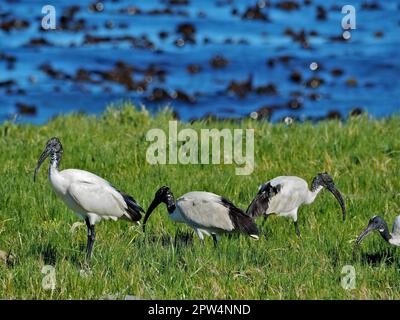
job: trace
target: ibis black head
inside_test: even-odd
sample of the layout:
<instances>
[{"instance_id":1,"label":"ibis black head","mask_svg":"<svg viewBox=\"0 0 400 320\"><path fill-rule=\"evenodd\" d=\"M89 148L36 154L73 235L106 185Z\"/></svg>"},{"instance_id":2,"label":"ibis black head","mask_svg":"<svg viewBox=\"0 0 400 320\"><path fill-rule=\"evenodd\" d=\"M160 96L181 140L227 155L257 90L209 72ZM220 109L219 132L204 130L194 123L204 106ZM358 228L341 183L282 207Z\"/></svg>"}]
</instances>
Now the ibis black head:
<instances>
[{"instance_id":1,"label":"ibis black head","mask_svg":"<svg viewBox=\"0 0 400 320\"><path fill-rule=\"evenodd\" d=\"M368 225L364 231L360 234L356 241L356 245L359 245L364 238L370 233L376 230L377 230L386 241L389 241L390 237L390 235L386 221L381 217L379 216L373 216L369 221Z\"/></svg>"},{"instance_id":2,"label":"ibis black head","mask_svg":"<svg viewBox=\"0 0 400 320\"><path fill-rule=\"evenodd\" d=\"M159 204L164 203L166 204L168 211L168 212L172 213L175 209L175 200L173 195L169 187L165 186L162 186L155 194L155 196L146 213L145 216L143 223L143 231L145 231L145 225L151 214L156 208Z\"/></svg>"},{"instance_id":3,"label":"ibis black head","mask_svg":"<svg viewBox=\"0 0 400 320\"><path fill-rule=\"evenodd\" d=\"M55 161L57 165L61 158L63 151L62 145L60 141L57 137L54 137L47 141L47 142L44 150L40 156L35 170L34 177L34 181L36 180L36 176L42 164L45 160L47 157L51 156L51 162Z\"/></svg>"},{"instance_id":4,"label":"ibis black head","mask_svg":"<svg viewBox=\"0 0 400 320\"><path fill-rule=\"evenodd\" d=\"M332 178L329 174L325 172L326 173L321 173L317 174L312 183L312 191L316 190L320 186L329 190L334 196L338 201L341 207L342 211L343 220L345 220L346 216L346 209L344 201L342 196L339 190L337 189L335 184Z\"/></svg>"},{"instance_id":5,"label":"ibis black head","mask_svg":"<svg viewBox=\"0 0 400 320\"><path fill-rule=\"evenodd\" d=\"M314 179L313 182L313 188L320 186L328 188L328 186L334 186L334 182L332 177L326 172L324 173L318 173Z\"/></svg>"}]
</instances>

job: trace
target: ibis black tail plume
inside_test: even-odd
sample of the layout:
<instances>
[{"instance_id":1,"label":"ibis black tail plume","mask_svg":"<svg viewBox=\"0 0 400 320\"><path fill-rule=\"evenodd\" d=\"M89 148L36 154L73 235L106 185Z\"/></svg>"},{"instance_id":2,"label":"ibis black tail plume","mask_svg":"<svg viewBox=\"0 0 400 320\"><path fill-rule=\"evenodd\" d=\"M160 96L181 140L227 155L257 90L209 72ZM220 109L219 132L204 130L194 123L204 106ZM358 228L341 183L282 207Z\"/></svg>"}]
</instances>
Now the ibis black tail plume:
<instances>
[{"instance_id":1,"label":"ibis black tail plume","mask_svg":"<svg viewBox=\"0 0 400 320\"><path fill-rule=\"evenodd\" d=\"M238 208L230 201L222 197L221 198L221 202L228 210L230 218L234 226L236 231L247 234L253 238L258 239L259 237L259 232L257 227L253 219L249 216L245 214L242 210Z\"/></svg>"},{"instance_id":2,"label":"ibis black tail plume","mask_svg":"<svg viewBox=\"0 0 400 320\"><path fill-rule=\"evenodd\" d=\"M261 215L267 211L269 204L270 199L275 195L281 190L281 185L273 186L270 183L262 185L259 191L256 196L250 204L246 211L247 215L251 216L252 217L257 217Z\"/></svg>"},{"instance_id":3,"label":"ibis black tail plume","mask_svg":"<svg viewBox=\"0 0 400 320\"><path fill-rule=\"evenodd\" d=\"M140 221L141 217L142 217L141 212L144 212L143 208L137 203L133 197L131 197L131 196L119 191L119 192L122 196L127 206L127 208L126 210L130 217L131 217L132 221Z\"/></svg>"}]
</instances>

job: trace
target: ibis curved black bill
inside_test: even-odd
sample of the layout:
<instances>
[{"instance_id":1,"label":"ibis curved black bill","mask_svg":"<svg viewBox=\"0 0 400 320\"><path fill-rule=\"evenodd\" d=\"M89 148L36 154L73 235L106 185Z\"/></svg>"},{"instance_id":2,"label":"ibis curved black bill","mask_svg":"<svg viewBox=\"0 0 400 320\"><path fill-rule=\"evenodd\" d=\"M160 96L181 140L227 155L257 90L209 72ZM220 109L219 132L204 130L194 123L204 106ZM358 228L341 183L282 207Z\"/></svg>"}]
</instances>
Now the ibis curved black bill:
<instances>
[{"instance_id":1,"label":"ibis curved black bill","mask_svg":"<svg viewBox=\"0 0 400 320\"><path fill-rule=\"evenodd\" d=\"M145 229L146 223L149 218L151 214L157 207L161 202L158 198L155 198L150 205L146 212L143 222L143 232L145 232Z\"/></svg>"},{"instance_id":2,"label":"ibis curved black bill","mask_svg":"<svg viewBox=\"0 0 400 320\"><path fill-rule=\"evenodd\" d=\"M356 240L355 245L358 246L361 242L370 232L374 230L375 229L370 226L372 225L369 225L359 236Z\"/></svg>"},{"instance_id":3,"label":"ibis curved black bill","mask_svg":"<svg viewBox=\"0 0 400 320\"><path fill-rule=\"evenodd\" d=\"M342 211L343 221L345 221L346 215L346 209L345 204L343 198L341 194L334 184L327 186L327 189L332 193L339 203L341 207Z\"/></svg>"},{"instance_id":4,"label":"ibis curved black bill","mask_svg":"<svg viewBox=\"0 0 400 320\"><path fill-rule=\"evenodd\" d=\"M48 148L46 148L41 155L38 161L37 165L35 169L34 176L34 182L36 181L36 177L39 170L42 164L50 154L50 149Z\"/></svg>"}]
</instances>

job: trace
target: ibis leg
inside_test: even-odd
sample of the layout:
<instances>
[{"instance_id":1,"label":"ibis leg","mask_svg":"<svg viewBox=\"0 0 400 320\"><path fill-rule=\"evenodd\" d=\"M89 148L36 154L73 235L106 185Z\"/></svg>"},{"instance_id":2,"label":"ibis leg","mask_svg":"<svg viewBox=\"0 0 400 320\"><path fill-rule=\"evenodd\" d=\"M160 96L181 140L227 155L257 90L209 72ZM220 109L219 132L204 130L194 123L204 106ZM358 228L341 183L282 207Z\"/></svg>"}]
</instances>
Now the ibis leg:
<instances>
[{"instance_id":1,"label":"ibis leg","mask_svg":"<svg viewBox=\"0 0 400 320\"><path fill-rule=\"evenodd\" d=\"M88 218L85 219L88 231L87 248L87 252L86 259L89 260L90 260L92 253L93 247L95 240L95 226L90 224L90 222Z\"/></svg>"},{"instance_id":2,"label":"ibis leg","mask_svg":"<svg viewBox=\"0 0 400 320\"><path fill-rule=\"evenodd\" d=\"M214 247L217 247L218 242L217 235L213 233L212 236L214 244Z\"/></svg>"},{"instance_id":3,"label":"ibis leg","mask_svg":"<svg viewBox=\"0 0 400 320\"><path fill-rule=\"evenodd\" d=\"M204 246L204 237L202 233L198 228L194 228L196 233L198 236L200 240L202 245Z\"/></svg>"},{"instance_id":4,"label":"ibis leg","mask_svg":"<svg viewBox=\"0 0 400 320\"><path fill-rule=\"evenodd\" d=\"M269 218L270 214L265 214L264 216L263 225L264 229L266 227L268 216Z\"/></svg>"},{"instance_id":5,"label":"ibis leg","mask_svg":"<svg viewBox=\"0 0 400 320\"><path fill-rule=\"evenodd\" d=\"M301 235L298 225L298 221L296 221L298 220L294 221L294 225L296 234L298 237L301 237Z\"/></svg>"}]
</instances>

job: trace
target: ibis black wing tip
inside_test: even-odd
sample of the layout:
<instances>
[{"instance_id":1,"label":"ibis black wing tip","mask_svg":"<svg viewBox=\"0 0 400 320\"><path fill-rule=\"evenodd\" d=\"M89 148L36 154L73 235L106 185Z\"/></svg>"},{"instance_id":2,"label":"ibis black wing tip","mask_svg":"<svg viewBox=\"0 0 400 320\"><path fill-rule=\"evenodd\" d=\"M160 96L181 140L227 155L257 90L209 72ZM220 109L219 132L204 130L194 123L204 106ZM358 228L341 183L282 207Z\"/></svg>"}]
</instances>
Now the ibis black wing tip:
<instances>
[{"instance_id":1,"label":"ibis black wing tip","mask_svg":"<svg viewBox=\"0 0 400 320\"><path fill-rule=\"evenodd\" d=\"M131 217L132 221L139 222L141 220L142 216L140 212L135 210L133 210L130 208L129 207L126 211L129 215Z\"/></svg>"},{"instance_id":2,"label":"ibis black wing tip","mask_svg":"<svg viewBox=\"0 0 400 320\"><path fill-rule=\"evenodd\" d=\"M240 208L236 207L232 202L225 198L221 197L221 203L228 209L228 213L231 220L234 226L235 230L248 235L255 239L259 237L259 232L257 227L252 217L243 212Z\"/></svg>"},{"instance_id":3,"label":"ibis black wing tip","mask_svg":"<svg viewBox=\"0 0 400 320\"><path fill-rule=\"evenodd\" d=\"M140 221L142 217L141 212L145 213L144 212L144 209L139 205L133 197L124 193L119 191L119 192L122 196L127 206L126 212L127 212L133 221Z\"/></svg>"},{"instance_id":4,"label":"ibis black wing tip","mask_svg":"<svg viewBox=\"0 0 400 320\"><path fill-rule=\"evenodd\" d=\"M282 188L281 184L275 185L277 186L272 186L271 183L266 183L268 184L263 184L255 197L250 204L246 211L247 214L252 217L257 217L261 215L266 212L269 206L269 202L271 198L280 192Z\"/></svg>"},{"instance_id":5,"label":"ibis black wing tip","mask_svg":"<svg viewBox=\"0 0 400 320\"><path fill-rule=\"evenodd\" d=\"M145 213L144 209L136 202L135 202L137 210L142 213Z\"/></svg>"}]
</instances>

